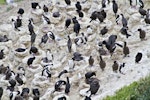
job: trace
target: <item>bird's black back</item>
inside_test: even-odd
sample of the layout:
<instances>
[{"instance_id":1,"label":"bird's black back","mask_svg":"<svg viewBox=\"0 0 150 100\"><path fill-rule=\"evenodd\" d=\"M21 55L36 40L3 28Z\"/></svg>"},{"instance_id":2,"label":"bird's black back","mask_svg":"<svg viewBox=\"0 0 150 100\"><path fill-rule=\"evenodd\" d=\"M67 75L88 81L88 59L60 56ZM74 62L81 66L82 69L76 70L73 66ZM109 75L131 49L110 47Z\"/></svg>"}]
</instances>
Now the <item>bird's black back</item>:
<instances>
[{"instance_id":1,"label":"bird's black back","mask_svg":"<svg viewBox=\"0 0 150 100\"><path fill-rule=\"evenodd\" d=\"M98 81L96 80L94 80L91 84L90 82L90 87L91 95L92 95L96 94L99 89L100 86Z\"/></svg>"},{"instance_id":2,"label":"bird's black back","mask_svg":"<svg viewBox=\"0 0 150 100\"><path fill-rule=\"evenodd\" d=\"M71 23L71 19L67 19L65 23L65 27L68 28Z\"/></svg>"},{"instance_id":3,"label":"bird's black back","mask_svg":"<svg viewBox=\"0 0 150 100\"><path fill-rule=\"evenodd\" d=\"M136 57L135 58L135 62L138 63L142 58L142 53L137 53Z\"/></svg>"}]
</instances>

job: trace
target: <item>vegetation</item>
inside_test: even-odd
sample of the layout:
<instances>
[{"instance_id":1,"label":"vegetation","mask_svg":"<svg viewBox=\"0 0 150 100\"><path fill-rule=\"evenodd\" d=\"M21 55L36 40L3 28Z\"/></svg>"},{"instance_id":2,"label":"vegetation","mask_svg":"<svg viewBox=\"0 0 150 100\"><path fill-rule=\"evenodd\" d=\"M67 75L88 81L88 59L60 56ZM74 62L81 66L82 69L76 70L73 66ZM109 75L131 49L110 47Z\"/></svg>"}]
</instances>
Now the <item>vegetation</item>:
<instances>
[{"instance_id":1,"label":"vegetation","mask_svg":"<svg viewBox=\"0 0 150 100\"><path fill-rule=\"evenodd\" d=\"M5 4L5 0L0 0L0 4Z\"/></svg>"},{"instance_id":2,"label":"vegetation","mask_svg":"<svg viewBox=\"0 0 150 100\"><path fill-rule=\"evenodd\" d=\"M0 0L0 4L6 4L6 0ZM24 0L14 0L14 2L19 2Z\"/></svg>"},{"instance_id":3,"label":"vegetation","mask_svg":"<svg viewBox=\"0 0 150 100\"><path fill-rule=\"evenodd\" d=\"M150 100L150 76L149 76L145 78L140 80L141 81L135 82L134 81L131 85L123 87L123 88L116 92L117 93L113 96L108 96L103 100Z\"/></svg>"}]
</instances>

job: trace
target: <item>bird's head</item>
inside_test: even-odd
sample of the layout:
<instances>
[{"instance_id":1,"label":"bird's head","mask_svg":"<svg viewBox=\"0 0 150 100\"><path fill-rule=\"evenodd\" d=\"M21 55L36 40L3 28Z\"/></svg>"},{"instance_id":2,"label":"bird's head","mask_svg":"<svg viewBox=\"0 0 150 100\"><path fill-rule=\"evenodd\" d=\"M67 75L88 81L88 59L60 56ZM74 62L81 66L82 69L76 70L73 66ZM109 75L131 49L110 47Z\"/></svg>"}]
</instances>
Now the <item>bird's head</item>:
<instances>
[{"instance_id":1,"label":"bird's head","mask_svg":"<svg viewBox=\"0 0 150 100\"><path fill-rule=\"evenodd\" d=\"M140 27L138 30L139 31L141 31Z\"/></svg>"},{"instance_id":2,"label":"bird's head","mask_svg":"<svg viewBox=\"0 0 150 100\"><path fill-rule=\"evenodd\" d=\"M96 76L96 72L92 72L92 76Z\"/></svg>"},{"instance_id":3,"label":"bird's head","mask_svg":"<svg viewBox=\"0 0 150 100\"><path fill-rule=\"evenodd\" d=\"M107 44L107 42L105 40L101 43L103 44Z\"/></svg>"},{"instance_id":4,"label":"bird's head","mask_svg":"<svg viewBox=\"0 0 150 100\"><path fill-rule=\"evenodd\" d=\"M119 15L124 16L122 13Z\"/></svg>"},{"instance_id":5,"label":"bird's head","mask_svg":"<svg viewBox=\"0 0 150 100\"><path fill-rule=\"evenodd\" d=\"M124 41L124 45L126 45L126 41Z\"/></svg>"},{"instance_id":6,"label":"bird's head","mask_svg":"<svg viewBox=\"0 0 150 100\"><path fill-rule=\"evenodd\" d=\"M77 4L80 4L79 0L78 2L77 0Z\"/></svg>"},{"instance_id":7,"label":"bird's head","mask_svg":"<svg viewBox=\"0 0 150 100\"><path fill-rule=\"evenodd\" d=\"M113 3L117 1L113 0L112 0Z\"/></svg>"},{"instance_id":8,"label":"bird's head","mask_svg":"<svg viewBox=\"0 0 150 100\"><path fill-rule=\"evenodd\" d=\"M125 66L125 63L123 63L123 66Z\"/></svg>"}]
</instances>

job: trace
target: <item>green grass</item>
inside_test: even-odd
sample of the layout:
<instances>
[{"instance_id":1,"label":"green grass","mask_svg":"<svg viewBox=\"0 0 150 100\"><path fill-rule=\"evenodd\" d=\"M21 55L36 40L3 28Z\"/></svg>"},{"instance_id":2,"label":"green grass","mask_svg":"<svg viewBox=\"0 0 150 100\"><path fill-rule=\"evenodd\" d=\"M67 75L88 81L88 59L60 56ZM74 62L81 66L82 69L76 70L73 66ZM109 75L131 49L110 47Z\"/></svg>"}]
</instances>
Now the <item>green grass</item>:
<instances>
[{"instance_id":1,"label":"green grass","mask_svg":"<svg viewBox=\"0 0 150 100\"><path fill-rule=\"evenodd\" d=\"M140 80L141 81L135 82L134 82L128 86L123 87L122 89L118 90L114 96L108 96L103 100L150 100L150 76L149 76L145 78Z\"/></svg>"},{"instance_id":2,"label":"green grass","mask_svg":"<svg viewBox=\"0 0 150 100\"><path fill-rule=\"evenodd\" d=\"M0 4L6 4L6 0L0 0ZM19 2L24 0L14 0L14 2Z\"/></svg>"},{"instance_id":3,"label":"green grass","mask_svg":"<svg viewBox=\"0 0 150 100\"><path fill-rule=\"evenodd\" d=\"M0 4L5 4L5 0L0 0Z\"/></svg>"}]
</instances>

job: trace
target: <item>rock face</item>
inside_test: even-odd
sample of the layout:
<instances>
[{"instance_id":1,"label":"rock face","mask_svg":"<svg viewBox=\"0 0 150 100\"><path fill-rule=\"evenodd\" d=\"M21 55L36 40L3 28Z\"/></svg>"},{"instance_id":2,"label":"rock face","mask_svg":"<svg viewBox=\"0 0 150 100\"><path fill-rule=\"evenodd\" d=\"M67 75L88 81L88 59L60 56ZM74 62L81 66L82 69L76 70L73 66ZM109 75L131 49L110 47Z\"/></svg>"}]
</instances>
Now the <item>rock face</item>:
<instances>
[{"instance_id":1,"label":"rock face","mask_svg":"<svg viewBox=\"0 0 150 100\"><path fill-rule=\"evenodd\" d=\"M119 15L118 20L115 16L112 9L112 2L106 3L106 7L102 9L106 12L107 16L106 18L103 17L101 12L102 10L101 0L80 0L80 4L82 7L81 11L84 13L84 18L79 18L78 11L75 5L77 0L71 0L71 4L67 5L64 0L37 0L35 9L32 9L31 5L32 1L27 2L25 1L18 2L14 5L3 5L5 6L0 13L1 20L0 21L0 48L2 59L0 59L0 72L6 70L6 73L0 73L0 85L3 89L2 100L9 99L10 91L5 89L9 86L9 80L14 79L18 73L18 77L22 79L23 83L22 85L17 84L13 87L13 100L17 94L17 90L21 92L23 88L29 88L30 92L31 92L33 88L38 88L40 93L41 94L35 95L30 95L26 91L25 93L29 100L32 100L32 98L40 98L40 100L56 100L62 98L69 100L84 100L85 96L89 97L91 93L86 91L90 89L90 84L85 83L85 73L92 71L96 73L96 76L92 76L91 79L97 79L97 81L100 86L98 90L91 97L92 100L100 100L108 95L112 95L117 90L125 85L128 85L133 82L145 76L150 73L149 67L150 63L149 59L150 55L149 47L150 43L150 34L146 34L150 32L150 26L145 23L143 17L142 19L138 11L139 5L134 4L132 8L127 0L115 0L118 5L118 10L116 16ZM65 94L65 84L61 85L58 87L60 90L54 92L54 86L57 81L61 80L66 81L66 77L70 78L69 79L70 87L70 92L67 94ZM119 31L123 28L122 22L122 14L123 14L128 23L126 30L130 35L128 38ZM123 74L119 73L118 68L113 72L111 65L112 66L115 60L119 67L121 63L126 63L125 67L121 69ZM31 32L36 35L34 43L31 45L31 35L28 28L30 18L33 31ZM130 53L128 56L124 57L123 50L123 45L126 40ZM16 24L18 16L22 19L22 26L18 27L18 30L15 29L15 25L12 21L12 17ZM145 31L145 37L143 41L140 41L138 29L140 28ZM142 52L142 58L139 63L135 63L135 57L138 52ZM74 31L74 25L76 24L80 25L78 36ZM105 70L102 70L100 66L101 55L105 62L104 66ZM68 51L67 43L68 41L68 36L70 37L71 45L71 52ZM19 8L24 8L24 14L21 16L17 14ZM71 19L71 23L66 29L65 23L66 19ZM37 48L38 52L36 53L30 52L31 46ZM27 63L29 58L34 58L35 58L30 66ZM107 33L102 35L101 31L105 26L107 29ZM47 37L46 41L41 43L41 39L45 34ZM48 8L48 12L43 12L43 7L45 4ZM12 9L6 13L4 8L8 7L12 6ZM26 50L23 52L18 52L15 50L19 48L23 48ZM90 66L89 63L89 59L90 55L94 61ZM95 19L91 21L91 16L94 11L95 13ZM112 36L112 35L117 37L114 41L108 37ZM63 71L63 69L67 71L59 77L59 73ZM111 42L106 47L103 42ZM148 9L148 7L145 0L145 7L142 9ZM109 48L113 49L113 52L110 52ZM48 25L47 20L51 21ZM104 22L100 22L102 17L103 21ZM44 15L46 17L41 17ZM8 80L5 79L6 76Z\"/></svg>"}]
</instances>

